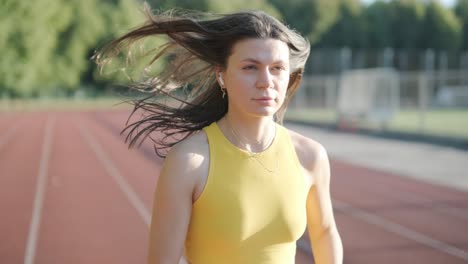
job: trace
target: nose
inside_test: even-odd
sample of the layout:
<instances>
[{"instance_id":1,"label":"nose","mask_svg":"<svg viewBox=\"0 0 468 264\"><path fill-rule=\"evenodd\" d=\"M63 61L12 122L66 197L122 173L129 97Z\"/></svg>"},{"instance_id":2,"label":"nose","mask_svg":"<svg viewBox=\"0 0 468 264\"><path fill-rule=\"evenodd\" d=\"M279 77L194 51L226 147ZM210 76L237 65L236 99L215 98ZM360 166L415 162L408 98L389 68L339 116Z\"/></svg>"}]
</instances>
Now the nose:
<instances>
[{"instance_id":1,"label":"nose","mask_svg":"<svg viewBox=\"0 0 468 264\"><path fill-rule=\"evenodd\" d=\"M260 71L258 71L258 75L256 84L257 88L261 89L265 89L269 88L273 86L273 77L269 70L270 69L263 69Z\"/></svg>"}]
</instances>

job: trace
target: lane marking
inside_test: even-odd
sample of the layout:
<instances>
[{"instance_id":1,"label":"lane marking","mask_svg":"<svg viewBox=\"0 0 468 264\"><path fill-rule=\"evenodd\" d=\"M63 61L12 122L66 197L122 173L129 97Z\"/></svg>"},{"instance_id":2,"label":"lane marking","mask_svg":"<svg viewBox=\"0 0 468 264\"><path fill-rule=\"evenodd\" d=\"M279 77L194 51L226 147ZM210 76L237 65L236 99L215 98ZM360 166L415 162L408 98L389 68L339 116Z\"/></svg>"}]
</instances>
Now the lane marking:
<instances>
[{"instance_id":1,"label":"lane marking","mask_svg":"<svg viewBox=\"0 0 468 264\"><path fill-rule=\"evenodd\" d=\"M32 218L30 224L29 232L27 242L24 263L27 264L33 264L34 262L36 252L38 236L44 199L47 183L47 178L48 166L51 154L53 134L53 129L55 122L55 116L48 119L46 124L44 138L39 166L38 179L36 187L33 209Z\"/></svg>"},{"instance_id":2,"label":"lane marking","mask_svg":"<svg viewBox=\"0 0 468 264\"><path fill-rule=\"evenodd\" d=\"M434 206L430 207L430 210L448 214L454 216L462 218L468 218L468 212L462 211L462 209L451 206L444 202L444 199L434 199L428 198L424 195L409 193L408 191L405 192L391 192L384 194L400 202L408 203L408 202L417 204L422 203L426 204L427 203L433 204L436 203ZM439 204L440 201L442 201L442 204ZM372 193L378 193L377 191Z\"/></svg>"},{"instance_id":3,"label":"lane marking","mask_svg":"<svg viewBox=\"0 0 468 264\"><path fill-rule=\"evenodd\" d=\"M466 211L462 211L464 210L463 208L445 207L439 207L437 206L432 208L432 209L438 211L443 212L457 216L461 218L465 218L468 219L468 212Z\"/></svg>"},{"instance_id":4,"label":"lane marking","mask_svg":"<svg viewBox=\"0 0 468 264\"><path fill-rule=\"evenodd\" d=\"M423 178L418 177L418 178L409 177L407 174L378 167L369 168L377 173L380 172L389 173L399 175L404 179L409 179L415 181L415 182L428 183L438 187L453 188L453 186L449 186L439 183L435 183ZM392 196L400 201L404 201L406 202L410 200L417 202L436 202L444 199L435 199L431 198L428 194L411 194L406 190L403 189L405 194L411 198L407 199L401 192L396 196ZM468 212L460 211L464 209L448 206L440 206L431 209L437 211L458 217L466 219L468 218ZM339 161L353 167L366 168L362 163L357 163L350 160L346 159L339 155L330 155L330 159ZM296 131L302 132L310 135L312 132L309 131L310 126L305 125L293 124L289 124L288 127ZM397 188L401 190L403 188L399 187ZM387 195L391 195L388 192ZM458 189L454 189L458 191Z\"/></svg>"},{"instance_id":5,"label":"lane marking","mask_svg":"<svg viewBox=\"0 0 468 264\"><path fill-rule=\"evenodd\" d=\"M137 211L140 216L143 220L148 228L150 227L151 215L149 211L133 189L116 167L111 160L106 154L103 150L102 146L93 137L92 135L81 126L77 125L82 135L85 139L88 144L92 149L98 158L101 163L103 164L106 171L115 181L118 185L123 193L125 194L132 205Z\"/></svg>"},{"instance_id":6,"label":"lane marking","mask_svg":"<svg viewBox=\"0 0 468 264\"><path fill-rule=\"evenodd\" d=\"M93 150L99 159L103 164L107 172L112 176L138 213L145 223L148 228L150 228L151 216L150 211L146 208L144 204L139 198L135 191L131 187L125 179L125 178L118 170L111 160L105 153L101 145L92 137L90 133L83 128L83 126L78 126L81 133ZM184 256L182 256L177 264L188 264L188 262Z\"/></svg>"},{"instance_id":7,"label":"lane marking","mask_svg":"<svg viewBox=\"0 0 468 264\"><path fill-rule=\"evenodd\" d=\"M455 257L468 261L468 252L441 241L437 240L408 228L404 226L385 219L381 217L371 213L366 212L353 206L343 202L333 199L333 203L335 208L355 218L374 225L379 227L385 230L396 234L424 245L446 253Z\"/></svg>"}]
</instances>

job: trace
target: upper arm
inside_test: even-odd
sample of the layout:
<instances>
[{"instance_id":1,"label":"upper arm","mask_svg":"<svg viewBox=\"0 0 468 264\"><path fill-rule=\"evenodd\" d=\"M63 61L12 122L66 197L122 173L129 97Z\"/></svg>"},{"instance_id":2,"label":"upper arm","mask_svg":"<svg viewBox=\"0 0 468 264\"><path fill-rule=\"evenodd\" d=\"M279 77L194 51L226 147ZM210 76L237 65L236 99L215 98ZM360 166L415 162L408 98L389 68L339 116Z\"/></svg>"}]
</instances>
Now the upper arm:
<instances>
[{"instance_id":1,"label":"upper arm","mask_svg":"<svg viewBox=\"0 0 468 264\"><path fill-rule=\"evenodd\" d=\"M330 191L330 166L328 156L325 148L319 143L301 135L293 131L290 131L291 138L293 140L297 155L306 174L307 180L310 184L306 202L307 218L307 223L308 231L311 242L320 238L323 233L331 228L336 228L333 212Z\"/></svg>"},{"instance_id":2,"label":"upper arm","mask_svg":"<svg viewBox=\"0 0 468 264\"><path fill-rule=\"evenodd\" d=\"M313 150L314 153L313 158L307 169L312 180L312 184L307 197L307 219L309 235L312 242L320 238L323 233L331 228L336 228L331 199L330 190L330 166L327 153L323 146L319 144Z\"/></svg>"},{"instance_id":3,"label":"upper arm","mask_svg":"<svg viewBox=\"0 0 468 264\"><path fill-rule=\"evenodd\" d=\"M203 160L198 153L191 151L191 147L186 144L180 146L176 145L167 156L163 164L155 191L150 232L150 238L148 259L148 263L169 264L178 263L183 253L184 243L189 225L192 207L192 197L193 191L197 182L197 176L200 172L199 169Z\"/></svg>"}]
</instances>

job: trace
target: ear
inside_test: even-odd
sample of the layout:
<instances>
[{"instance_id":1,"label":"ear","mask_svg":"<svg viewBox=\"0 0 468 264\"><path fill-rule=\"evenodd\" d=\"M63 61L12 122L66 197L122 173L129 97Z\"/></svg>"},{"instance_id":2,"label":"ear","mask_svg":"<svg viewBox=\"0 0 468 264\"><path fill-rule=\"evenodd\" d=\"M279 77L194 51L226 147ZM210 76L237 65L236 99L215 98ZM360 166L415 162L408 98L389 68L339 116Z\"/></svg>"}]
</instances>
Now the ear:
<instances>
[{"instance_id":1,"label":"ear","mask_svg":"<svg viewBox=\"0 0 468 264\"><path fill-rule=\"evenodd\" d=\"M225 85L223 77L223 74L221 68L216 68L215 71L215 77L222 88L223 87L225 86Z\"/></svg>"},{"instance_id":2,"label":"ear","mask_svg":"<svg viewBox=\"0 0 468 264\"><path fill-rule=\"evenodd\" d=\"M224 81L222 77L222 73L220 71L218 74L218 79L222 87L224 87L225 86Z\"/></svg>"}]
</instances>

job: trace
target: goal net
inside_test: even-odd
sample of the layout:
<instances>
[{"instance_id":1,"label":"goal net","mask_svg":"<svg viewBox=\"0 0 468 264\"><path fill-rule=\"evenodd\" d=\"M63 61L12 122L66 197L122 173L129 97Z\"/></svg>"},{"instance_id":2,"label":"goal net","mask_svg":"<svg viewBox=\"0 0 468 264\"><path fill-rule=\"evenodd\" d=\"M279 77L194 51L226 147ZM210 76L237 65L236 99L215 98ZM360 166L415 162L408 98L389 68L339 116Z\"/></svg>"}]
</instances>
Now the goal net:
<instances>
[{"instance_id":1,"label":"goal net","mask_svg":"<svg viewBox=\"0 0 468 264\"><path fill-rule=\"evenodd\" d=\"M343 73L339 82L339 86L337 102L338 122L342 125L356 125L363 121L381 126L385 126L390 119L399 109L399 75L394 69L388 68L375 68L371 69L350 70Z\"/></svg>"}]
</instances>

